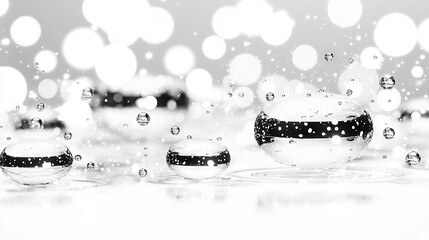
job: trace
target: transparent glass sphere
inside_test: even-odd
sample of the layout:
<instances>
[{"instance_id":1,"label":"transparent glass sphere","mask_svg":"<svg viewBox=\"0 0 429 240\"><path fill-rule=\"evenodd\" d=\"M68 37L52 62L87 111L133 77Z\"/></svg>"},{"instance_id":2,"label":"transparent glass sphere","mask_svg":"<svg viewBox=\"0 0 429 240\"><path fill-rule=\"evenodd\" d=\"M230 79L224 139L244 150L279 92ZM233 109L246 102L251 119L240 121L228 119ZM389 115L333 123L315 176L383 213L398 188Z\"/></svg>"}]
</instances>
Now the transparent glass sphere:
<instances>
[{"instance_id":1,"label":"transparent glass sphere","mask_svg":"<svg viewBox=\"0 0 429 240\"><path fill-rule=\"evenodd\" d=\"M301 168L327 168L355 159L367 146L373 136L373 124L370 116L360 104L348 97L325 93L312 93L282 98L266 107L261 111L256 120L254 130L255 139L262 149L270 156L280 163Z\"/></svg>"},{"instance_id":2,"label":"transparent glass sphere","mask_svg":"<svg viewBox=\"0 0 429 240\"><path fill-rule=\"evenodd\" d=\"M4 174L11 179L19 183L28 185L37 184L46 184L62 178L70 171L73 161L73 156L67 147L60 142L47 140L27 140L11 144L4 149L0 155L0 166Z\"/></svg>"},{"instance_id":3,"label":"transparent glass sphere","mask_svg":"<svg viewBox=\"0 0 429 240\"><path fill-rule=\"evenodd\" d=\"M170 169L179 175L185 178L198 180L212 178L224 172L230 164L230 155L228 149L221 142L210 139L200 138L188 138L173 145L169 150L166 157L167 163Z\"/></svg>"}]
</instances>

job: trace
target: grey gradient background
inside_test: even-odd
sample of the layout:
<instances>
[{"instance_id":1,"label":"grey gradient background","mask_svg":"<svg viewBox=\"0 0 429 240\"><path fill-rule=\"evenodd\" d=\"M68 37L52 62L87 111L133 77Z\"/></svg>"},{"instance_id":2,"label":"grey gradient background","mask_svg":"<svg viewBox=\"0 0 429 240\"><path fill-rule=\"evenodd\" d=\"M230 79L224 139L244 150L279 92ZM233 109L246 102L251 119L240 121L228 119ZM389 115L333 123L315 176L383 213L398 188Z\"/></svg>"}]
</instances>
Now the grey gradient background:
<instances>
[{"instance_id":1,"label":"grey gradient background","mask_svg":"<svg viewBox=\"0 0 429 240\"><path fill-rule=\"evenodd\" d=\"M262 61L263 69L262 76L275 73L283 75L288 79L300 79L305 82L311 82L319 88L326 87L329 92L337 92L337 79L332 74L340 74L347 65L347 58L359 55L364 48L375 45L373 38L375 23L383 16L392 12L401 12L413 18L417 26L429 16L429 0L362 0L363 14L358 24L349 28L340 28L331 23L327 15L327 0L266 0L276 10L284 9L295 22L295 26L289 40L283 45L274 47L264 43L260 37L249 37L242 35L232 40L227 40L227 52L220 60L211 60L204 57L201 48L203 40L214 33L211 26L211 20L214 12L219 8L226 5L235 6L239 0L199 0L159 1L149 0L150 5L163 7L173 15L175 27L172 37L163 44L155 45L148 44L140 39L130 46L138 59L138 69L145 68L152 74L166 74L163 63L163 55L169 47L178 44L188 45L196 55L196 67L206 68L212 75L214 80L220 82L227 73L229 61L236 55L243 52L252 53ZM60 79L68 70L73 80L85 75L97 80L94 70L82 71L74 69L65 62L61 52L61 46L65 35L74 28L92 25L82 16L82 0L11 0L8 12L0 18L0 39L10 36L9 31L11 23L20 16L27 15L35 17L42 25L42 35L38 42L30 47L18 47L12 42L8 47L0 46L0 66L8 65L14 67L23 73L29 85L29 90L37 91L37 83L45 78ZM413 51L404 57L394 58L385 57L384 65L377 73L381 75L395 71L398 90L414 91L416 87L415 82L410 72L417 59L427 74L429 57L424 60L418 59L421 54L428 54L417 44ZM312 70L304 72L296 68L292 62L291 51L301 44L309 44L315 47L319 56L318 64ZM39 80L33 80L38 71L34 66L34 57L42 47L59 53L58 64L55 70L41 75ZM418 92L413 93L412 97L422 96L428 93L428 85L425 81ZM334 61L327 63L322 59L325 52L335 53ZM44 102L53 106L61 104L61 97L57 96ZM105 43L109 42L105 33L101 29L97 30L104 39ZM150 60L144 59L147 51L152 52L154 57ZM243 46L244 41L250 41L250 46ZM355 41L358 35L362 36L362 41ZM323 78L323 82L316 82L319 77ZM401 68L397 69L396 65L402 62ZM273 50L271 54L267 55L267 50ZM33 104L30 100L25 104ZM230 51L233 46L236 51ZM307 14L310 18L306 19Z\"/></svg>"}]
</instances>

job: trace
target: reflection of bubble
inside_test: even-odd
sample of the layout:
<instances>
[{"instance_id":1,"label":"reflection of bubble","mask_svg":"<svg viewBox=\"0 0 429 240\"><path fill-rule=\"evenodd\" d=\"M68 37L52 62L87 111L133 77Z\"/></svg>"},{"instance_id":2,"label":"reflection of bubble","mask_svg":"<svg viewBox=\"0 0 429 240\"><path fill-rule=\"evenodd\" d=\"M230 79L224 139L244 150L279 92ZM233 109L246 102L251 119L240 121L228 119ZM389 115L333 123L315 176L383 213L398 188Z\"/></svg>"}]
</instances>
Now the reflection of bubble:
<instances>
[{"instance_id":1,"label":"reflection of bubble","mask_svg":"<svg viewBox=\"0 0 429 240\"><path fill-rule=\"evenodd\" d=\"M380 69L382 66L384 59L381 53L377 48L373 47L366 47L361 53L360 58L362 66L369 69Z\"/></svg>"},{"instance_id":2,"label":"reflection of bubble","mask_svg":"<svg viewBox=\"0 0 429 240\"><path fill-rule=\"evenodd\" d=\"M122 85L132 78L133 78L137 68L137 61L135 56L133 52L128 48L124 46L118 45L107 45L101 52L96 61L95 70L99 78L108 85L113 87L117 87Z\"/></svg>"},{"instance_id":3,"label":"reflection of bubble","mask_svg":"<svg viewBox=\"0 0 429 240\"><path fill-rule=\"evenodd\" d=\"M263 0L242 0L236 5L236 10L240 28L242 33L250 36L259 35L264 26L264 21L269 15L272 11L272 7L268 3Z\"/></svg>"},{"instance_id":4,"label":"reflection of bubble","mask_svg":"<svg viewBox=\"0 0 429 240\"><path fill-rule=\"evenodd\" d=\"M212 86L212 77L208 71L204 69L195 69L190 72L189 73L186 78L186 86L189 93L191 97L195 97L207 95L209 92Z\"/></svg>"},{"instance_id":5,"label":"reflection of bubble","mask_svg":"<svg viewBox=\"0 0 429 240\"><path fill-rule=\"evenodd\" d=\"M172 34L174 30L174 20L169 12L162 8L156 7L152 7L149 12L147 17L148 21L144 21L143 30L141 34L141 38L146 42L152 44L159 44L164 42L168 40Z\"/></svg>"},{"instance_id":6,"label":"reflection of bubble","mask_svg":"<svg viewBox=\"0 0 429 240\"><path fill-rule=\"evenodd\" d=\"M3 112L13 110L17 105L21 105L25 99L27 94L27 84L25 79L23 75L18 71L14 68L8 67L0 67L0 113Z\"/></svg>"},{"instance_id":7,"label":"reflection of bubble","mask_svg":"<svg viewBox=\"0 0 429 240\"><path fill-rule=\"evenodd\" d=\"M285 11L282 10L271 14L266 18L264 22L265 26L261 30L261 38L268 44L275 46L283 44L290 38L295 23L288 15Z\"/></svg>"},{"instance_id":8,"label":"reflection of bubble","mask_svg":"<svg viewBox=\"0 0 429 240\"><path fill-rule=\"evenodd\" d=\"M57 58L55 54L52 51L48 50L43 50L39 52L38 52L34 60L35 64L37 63L37 68L38 66L39 70L46 72L50 72L54 70L57 65Z\"/></svg>"},{"instance_id":9,"label":"reflection of bubble","mask_svg":"<svg viewBox=\"0 0 429 240\"><path fill-rule=\"evenodd\" d=\"M208 58L214 60L221 58L225 53L226 49L226 45L225 41L221 38L217 36L213 35L206 38L203 43L202 48L204 55Z\"/></svg>"},{"instance_id":10,"label":"reflection of bubble","mask_svg":"<svg viewBox=\"0 0 429 240\"><path fill-rule=\"evenodd\" d=\"M425 51L429 52L429 18L427 18L421 23L418 29L418 40L420 45Z\"/></svg>"},{"instance_id":11,"label":"reflection of bubble","mask_svg":"<svg viewBox=\"0 0 429 240\"><path fill-rule=\"evenodd\" d=\"M295 66L299 69L305 71L309 70L315 66L317 62L317 53L315 49L312 46L308 45L302 45L298 47L293 51L292 59Z\"/></svg>"},{"instance_id":12,"label":"reflection of bubble","mask_svg":"<svg viewBox=\"0 0 429 240\"><path fill-rule=\"evenodd\" d=\"M44 99L49 99L55 96L58 90L58 88L56 82L50 79L45 79L41 81L38 86L38 91L41 97L46 98Z\"/></svg>"},{"instance_id":13,"label":"reflection of bubble","mask_svg":"<svg viewBox=\"0 0 429 240\"><path fill-rule=\"evenodd\" d=\"M0 16L2 16L8 11L9 5L9 0L0 0Z\"/></svg>"},{"instance_id":14,"label":"reflection of bubble","mask_svg":"<svg viewBox=\"0 0 429 240\"><path fill-rule=\"evenodd\" d=\"M408 16L401 13L391 13L386 15L379 20L375 28L374 33L374 39L376 44L380 51L387 55L394 57L402 56L408 54L414 47L417 41L417 30L415 25L412 19Z\"/></svg>"},{"instance_id":15,"label":"reflection of bubble","mask_svg":"<svg viewBox=\"0 0 429 240\"><path fill-rule=\"evenodd\" d=\"M10 30L10 34L13 41L17 44L21 46L26 47L34 45L39 39L41 35L41 27L39 23L35 18L28 16L22 16L18 18L12 23Z\"/></svg>"},{"instance_id":16,"label":"reflection of bubble","mask_svg":"<svg viewBox=\"0 0 429 240\"><path fill-rule=\"evenodd\" d=\"M356 24L360 19L362 15L362 4L360 0L330 0L328 4L328 15L330 20L336 25L343 28L352 26Z\"/></svg>"},{"instance_id":17,"label":"reflection of bubble","mask_svg":"<svg viewBox=\"0 0 429 240\"><path fill-rule=\"evenodd\" d=\"M254 94L252 90L250 88L246 87L239 87L234 91L233 96L233 100L235 104L239 107L244 108L251 106L254 100Z\"/></svg>"},{"instance_id":18,"label":"reflection of bubble","mask_svg":"<svg viewBox=\"0 0 429 240\"><path fill-rule=\"evenodd\" d=\"M411 69L411 73L414 78L421 78L423 76L424 72L423 68L420 66L415 66Z\"/></svg>"},{"instance_id":19,"label":"reflection of bubble","mask_svg":"<svg viewBox=\"0 0 429 240\"><path fill-rule=\"evenodd\" d=\"M218 9L214 14L212 20L212 27L215 33L225 39L232 39L237 37L240 33L240 29L238 23L236 12L236 10L234 7L226 6Z\"/></svg>"},{"instance_id":20,"label":"reflection of bubble","mask_svg":"<svg viewBox=\"0 0 429 240\"><path fill-rule=\"evenodd\" d=\"M185 46L180 45L176 45L167 50L164 57L164 65L167 71L172 74L175 75L183 75L190 71L194 66L195 64L195 58L194 54L191 49Z\"/></svg>"},{"instance_id":21,"label":"reflection of bubble","mask_svg":"<svg viewBox=\"0 0 429 240\"><path fill-rule=\"evenodd\" d=\"M357 92L352 93L351 97L356 100L362 104L366 105L377 93L379 89L379 85L378 82L379 78L375 70L371 70L361 66L359 63L355 62L349 66L341 75L338 83L339 89L341 94L346 95L348 89ZM358 83L351 83L356 82Z\"/></svg>"},{"instance_id":22,"label":"reflection of bubble","mask_svg":"<svg viewBox=\"0 0 429 240\"><path fill-rule=\"evenodd\" d=\"M399 106L401 102L401 97L400 92L395 88L391 88L393 89L381 89L376 98L376 102L379 107L384 111L392 111L399 107Z\"/></svg>"},{"instance_id":23,"label":"reflection of bubble","mask_svg":"<svg viewBox=\"0 0 429 240\"><path fill-rule=\"evenodd\" d=\"M262 66L260 60L251 54L244 53L236 56L231 62L229 66L230 77L239 85L249 85L254 83L258 80L261 75L262 70Z\"/></svg>"},{"instance_id":24,"label":"reflection of bubble","mask_svg":"<svg viewBox=\"0 0 429 240\"><path fill-rule=\"evenodd\" d=\"M95 63L97 57L103 48L104 43L101 37L95 32L88 28L79 28L74 30L67 34L64 40L62 48L64 57L69 64L75 68L80 69L89 69L93 67Z\"/></svg>"}]
</instances>

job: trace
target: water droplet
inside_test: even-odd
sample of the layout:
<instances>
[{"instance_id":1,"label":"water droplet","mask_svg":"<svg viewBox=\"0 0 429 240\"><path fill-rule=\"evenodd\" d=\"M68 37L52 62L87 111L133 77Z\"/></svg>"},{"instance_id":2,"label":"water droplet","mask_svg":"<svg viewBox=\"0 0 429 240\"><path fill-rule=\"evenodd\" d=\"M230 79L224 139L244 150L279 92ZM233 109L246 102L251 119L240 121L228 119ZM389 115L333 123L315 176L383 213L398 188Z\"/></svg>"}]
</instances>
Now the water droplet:
<instances>
[{"instance_id":1,"label":"water droplet","mask_svg":"<svg viewBox=\"0 0 429 240\"><path fill-rule=\"evenodd\" d=\"M307 92L306 97L311 97L312 96L309 92L308 94Z\"/></svg>"},{"instance_id":2,"label":"water droplet","mask_svg":"<svg viewBox=\"0 0 429 240\"><path fill-rule=\"evenodd\" d=\"M354 93L353 92L351 89L347 89L346 91L346 95L349 96L350 96Z\"/></svg>"},{"instance_id":3,"label":"water droplet","mask_svg":"<svg viewBox=\"0 0 429 240\"><path fill-rule=\"evenodd\" d=\"M84 100L88 100L93 98L95 93L94 89L89 87L85 88L82 91L81 99Z\"/></svg>"},{"instance_id":4,"label":"water droplet","mask_svg":"<svg viewBox=\"0 0 429 240\"><path fill-rule=\"evenodd\" d=\"M395 84L395 80L393 76L391 75L386 75L382 77L379 82L380 87L384 89L391 89L393 88Z\"/></svg>"},{"instance_id":5,"label":"water droplet","mask_svg":"<svg viewBox=\"0 0 429 240\"><path fill-rule=\"evenodd\" d=\"M0 156L0 166L4 174L18 183L31 185L34 184L45 184L59 179L65 176L70 171L73 161L72 155L68 148L63 144L57 141L39 140L29 140L11 144L4 149Z\"/></svg>"},{"instance_id":6,"label":"water droplet","mask_svg":"<svg viewBox=\"0 0 429 240\"><path fill-rule=\"evenodd\" d=\"M72 137L72 133L68 131L64 132L63 136L65 140L70 140Z\"/></svg>"},{"instance_id":7,"label":"water droplet","mask_svg":"<svg viewBox=\"0 0 429 240\"><path fill-rule=\"evenodd\" d=\"M297 95L279 99L263 109L258 116L255 123L254 132L256 141L266 153L278 162L291 166L296 166L302 168L326 168L355 159L366 147L373 135L373 128L372 121L369 115L359 103L344 96L322 93L313 93L311 98L307 98L306 95Z\"/></svg>"},{"instance_id":8,"label":"water droplet","mask_svg":"<svg viewBox=\"0 0 429 240\"><path fill-rule=\"evenodd\" d=\"M11 140L11 137L7 137L6 140L9 141Z\"/></svg>"},{"instance_id":9,"label":"water droplet","mask_svg":"<svg viewBox=\"0 0 429 240\"><path fill-rule=\"evenodd\" d=\"M244 97L244 93L242 92L240 92L239 95L239 97Z\"/></svg>"},{"instance_id":10,"label":"water droplet","mask_svg":"<svg viewBox=\"0 0 429 240\"><path fill-rule=\"evenodd\" d=\"M172 135L178 135L180 132L180 128L177 126L173 126L170 131Z\"/></svg>"},{"instance_id":11,"label":"water droplet","mask_svg":"<svg viewBox=\"0 0 429 240\"><path fill-rule=\"evenodd\" d=\"M334 57L334 54L332 53L325 53L324 58L326 61L332 61Z\"/></svg>"},{"instance_id":12,"label":"water droplet","mask_svg":"<svg viewBox=\"0 0 429 240\"><path fill-rule=\"evenodd\" d=\"M150 121L150 116L146 112L142 112L140 113L139 113L136 119L139 125L144 126L148 125Z\"/></svg>"},{"instance_id":13,"label":"water droplet","mask_svg":"<svg viewBox=\"0 0 429 240\"><path fill-rule=\"evenodd\" d=\"M385 155L383 155L383 159L386 159L388 157Z\"/></svg>"},{"instance_id":14,"label":"water droplet","mask_svg":"<svg viewBox=\"0 0 429 240\"><path fill-rule=\"evenodd\" d=\"M233 95L233 94L229 92L228 95L228 97L232 97Z\"/></svg>"},{"instance_id":15,"label":"water droplet","mask_svg":"<svg viewBox=\"0 0 429 240\"><path fill-rule=\"evenodd\" d=\"M197 138L193 139L185 139L173 145L169 150L166 158L169 168L184 178L195 179L205 179L212 178L224 172L230 163L230 155L228 149L220 142L202 138Z\"/></svg>"},{"instance_id":16,"label":"water droplet","mask_svg":"<svg viewBox=\"0 0 429 240\"><path fill-rule=\"evenodd\" d=\"M82 156L80 155L75 155L74 158L75 161L81 161L82 160Z\"/></svg>"},{"instance_id":17,"label":"water droplet","mask_svg":"<svg viewBox=\"0 0 429 240\"><path fill-rule=\"evenodd\" d=\"M39 118L32 118L29 123L29 127L32 129L42 130L44 128L44 124L42 120Z\"/></svg>"},{"instance_id":18,"label":"water droplet","mask_svg":"<svg viewBox=\"0 0 429 240\"><path fill-rule=\"evenodd\" d=\"M217 137L217 141L222 141L222 137Z\"/></svg>"},{"instance_id":19,"label":"water droplet","mask_svg":"<svg viewBox=\"0 0 429 240\"><path fill-rule=\"evenodd\" d=\"M191 135L187 135L186 139L187 138L188 139L192 139L192 136Z\"/></svg>"},{"instance_id":20,"label":"water droplet","mask_svg":"<svg viewBox=\"0 0 429 240\"><path fill-rule=\"evenodd\" d=\"M405 162L410 167L418 165L421 161L421 158L419 154L415 151L411 151L406 155Z\"/></svg>"},{"instance_id":21,"label":"water droplet","mask_svg":"<svg viewBox=\"0 0 429 240\"><path fill-rule=\"evenodd\" d=\"M45 108L45 104L43 103L39 103L36 105L36 109L40 112L44 110Z\"/></svg>"},{"instance_id":22,"label":"water droplet","mask_svg":"<svg viewBox=\"0 0 429 240\"><path fill-rule=\"evenodd\" d=\"M353 58L349 58L348 61L349 64L353 64L354 63L354 59Z\"/></svg>"},{"instance_id":23,"label":"water droplet","mask_svg":"<svg viewBox=\"0 0 429 240\"><path fill-rule=\"evenodd\" d=\"M87 168L90 172L91 171L95 169L95 163L91 162L87 163Z\"/></svg>"},{"instance_id":24,"label":"water droplet","mask_svg":"<svg viewBox=\"0 0 429 240\"><path fill-rule=\"evenodd\" d=\"M271 92L270 92L266 94L266 100L269 102L273 101L275 97L275 95Z\"/></svg>"},{"instance_id":25,"label":"water droplet","mask_svg":"<svg viewBox=\"0 0 429 240\"><path fill-rule=\"evenodd\" d=\"M147 175L147 170L143 168L142 167L139 171L139 176L142 177L146 177Z\"/></svg>"},{"instance_id":26,"label":"water droplet","mask_svg":"<svg viewBox=\"0 0 429 240\"><path fill-rule=\"evenodd\" d=\"M391 127L386 127L383 131L383 135L386 139L390 139L394 138L395 134L395 133L394 129L390 128Z\"/></svg>"}]
</instances>

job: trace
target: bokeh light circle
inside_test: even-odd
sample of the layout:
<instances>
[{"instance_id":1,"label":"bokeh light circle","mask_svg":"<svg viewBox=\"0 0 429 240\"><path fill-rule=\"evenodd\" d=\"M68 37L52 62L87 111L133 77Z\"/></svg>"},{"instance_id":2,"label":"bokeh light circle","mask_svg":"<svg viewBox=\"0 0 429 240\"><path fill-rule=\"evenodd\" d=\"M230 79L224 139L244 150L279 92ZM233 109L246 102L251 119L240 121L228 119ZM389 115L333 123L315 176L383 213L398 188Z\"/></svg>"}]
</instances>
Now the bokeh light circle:
<instances>
[{"instance_id":1,"label":"bokeh light circle","mask_svg":"<svg viewBox=\"0 0 429 240\"><path fill-rule=\"evenodd\" d=\"M398 57L403 56L407 54L412 51L416 44L417 40L417 29L415 24L413 20L408 16L404 14L400 13L391 13L384 16L380 19L376 25L374 32L374 40L376 44L380 51L389 56L394 57Z\"/></svg>"},{"instance_id":2,"label":"bokeh light circle","mask_svg":"<svg viewBox=\"0 0 429 240\"><path fill-rule=\"evenodd\" d=\"M421 22L420 26L419 24L418 33L418 41L420 45L425 51L429 52L429 18L428 18Z\"/></svg>"},{"instance_id":3,"label":"bokeh light circle","mask_svg":"<svg viewBox=\"0 0 429 240\"><path fill-rule=\"evenodd\" d=\"M99 78L110 87L119 87L134 77L137 69L137 61L135 56L133 52L128 48L122 45L116 45L112 44L105 47L101 52L96 61L95 70Z\"/></svg>"},{"instance_id":4,"label":"bokeh light circle","mask_svg":"<svg viewBox=\"0 0 429 240\"><path fill-rule=\"evenodd\" d=\"M18 105L21 105L24 101L26 97L27 93L27 84L25 79L23 75L19 71L14 68L6 66L2 66L0 69L0 113L12 110Z\"/></svg>"},{"instance_id":5,"label":"bokeh light circle","mask_svg":"<svg viewBox=\"0 0 429 240\"><path fill-rule=\"evenodd\" d=\"M424 75L424 71L422 67L420 66L415 66L411 69L411 73L414 78L420 78Z\"/></svg>"},{"instance_id":6,"label":"bokeh light circle","mask_svg":"<svg viewBox=\"0 0 429 240\"><path fill-rule=\"evenodd\" d=\"M41 81L38 86L38 90L39 94L42 98L49 99L53 98L57 93L58 89L57 83L53 80L49 79L45 79Z\"/></svg>"},{"instance_id":7,"label":"bokeh light circle","mask_svg":"<svg viewBox=\"0 0 429 240\"><path fill-rule=\"evenodd\" d=\"M42 50L36 54L34 61L34 63L39 70L39 71L50 72L54 70L56 68L57 64L57 57L54 52L53 52L49 50Z\"/></svg>"},{"instance_id":8,"label":"bokeh light circle","mask_svg":"<svg viewBox=\"0 0 429 240\"><path fill-rule=\"evenodd\" d=\"M362 4L360 0L330 0L328 4L328 16L331 21L336 25L343 28L350 27L356 24L360 19L362 15L363 10L362 8Z\"/></svg>"},{"instance_id":9,"label":"bokeh light circle","mask_svg":"<svg viewBox=\"0 0 429 240\"><path fill-rule=\"evenodd\" d=\"M301 45L294 50L292 55L292 59L295 66L299 69L305 71L309 70L315 66L316 65L318 56L316 51L313 46L307 45Z\"/></svg>"},{"instance_id":10,"label":"bokeh light circle","mask_svg":"<svg viewBox=\"0 0 429 240\"><path fill-rule=\"evenodd\" d=\"M169 73L175 75L179 75L177 76L183 75L189 72L195 65L195 58L194 54L190 48L186 46L180 45L176 45L167 50L164 57L164 66Z\"/></svg>"},{"instance_id":11,"label":"bokeh light circle","mask_svg":"<svg viewBox=\"0 0 429 240\"><path fill-rule=\"evenodd\" d=\"M191 96L195 96L206 95L210 90L212 86L212 77L210 73L206 70L204 69L198 68L191 71L190 71L186 78L186 85L188 92Z\"/></svg>"},{"instance_id":12,"label":"bokeh light circle","mask_svg":"<svg viewBox=\"0 0 429 240\"><path fill-rule=\"evenodd\" d=\"M261 37L266 43L271 45L276 46L283 44L289 39L292 33L293 28L295 24L294 20L289 17L286 11L282 10L271 14L264 20L264 26L261 30Z\"/></svg>"},{"instance_id":13,"label":"bokeh light circle","mask_svg":"<svg viewBox=\"0 0 429 240\"><path fill-rule=\"evenodd\" d=\"M12 39L16 44L20 46L27 47L34 45L39 39L41 35L41 28L40 24L35 18L28 16L22 16L18 18L12 23L12 24L10 28L10 34Z\"/></svg>"},{"instance_id":14,"label":"bokeh light circle","mask_svg":"<svg viewBox=\"0 0 429 240\"><path fill-rule=\"evenodd\" d=\"M253 104L255 96L252 90L248 87L242 86L244 87L238 87L233 93L233 100L235 104L239 107L244 108L251 106Z\"/></svg>"},{"instance_id":15,"label":"bokeh light circle","mask_svg":"<svg viewBox=\"0 0 429 240\"><path fill-rule=\"evenodd\" d=\"M8 11L9 7L10 3L9 5L9 0L0 0L0 17L2 16Z\"/></svg>"},{"instance_id":16,"label":"bokeh light circle","mask_svg":"<svg viewBox=\"0 0 429 240\"><path fill-rule=\"evenodd\" d=\"M146 21L144 21L140 37L146 42L152 44L159 44L163 43L169 39L173 33L174 29L174 20L172 16L169 12L162 8L158 7L152 7L148 13Z\"/></svg>"},{"instance_id":17,"label":"bokeh light circle","mask_svg":"<svg viewBox=\"0 0 429 240\"><path fill-rule=\"evenodd\" d=\"M212 18L212 27L214 32L221 37L225 39L233 39L240 35L240 29L237 17L236 9L233 7L229 6L225 6L220 8L214 13L214 14Z\"/></svg>"},{"instance_id":18,"label":"bokeh light circle","mask_svg":"<svg viewBox=\"0 0 429 240\"><path fill-rule=\"evenodd\" d=\"M261 63L259 59L253 55L247 53L243 53L238 55L233 58L229 66L229 70L230 76L234 82L240 85L250 85L256 82L260 78L262 71L262 67Z\"/></svg>"},{"instance_id":19,"label":"bokeh light circle","mask_svg":"<svg viewBox=\"0 0 429 240\"><path fill-rule=\"evenodd\" d=\"M62 49L64 57L68 64L77 69L85 70L94 67L96 59L101 52L105 44L99 34L95 32L88 28L78 28L68 33L64 39Z\"/></svg>"},{"instance_id":20,"label":"bokeh light circle","mask_svg":"<svg viewBox=\"0 0 429 240\"><path fill-rule=\"evenodd\" d=\"M272 8L266 1L262 0L242 0L236 5L237 21L238 19L240 29L243 34L251 36L255 36L259 35L264 27L264 22L272 12Z\"/></svg>"},{"instance_id":21,"label":"bokeh light circle","mask_svg":"<svg viewBox=\"0 0 429 240\"><path fill-rule=\"evenodd\" d=\"M214 35L210 36L205 39L202 45L202 49L205 56L210 59L215 60L219 59L224 56L226 49L226 45L225 41L221 37Z\"/></svg>"},{"instance_id":22,"label":"bokeh light circle","mask_svg":"<svg viewBox=\"0 0 429 240\"><path fill-rule=\"evenodd\" d=\"M361 52L360 57L361 63L363 67L370 69L380 69L382 66L384 59L380 51L375 47L367 47Z\"/></svg>"},{"instance_id":23,"label":"bokeh light circle","mask_svg":"<svg viewBox=\"0 0 429 240\"><path fill-rule=\"evenodd\" d=\"M376 102L379 108L384 111L392 111L396 109L400 106L401 102L401 97L400 92L395 88L391 88L393 89L383 89L378 93L376 98Z\"/></svg>"}]
</instances>

